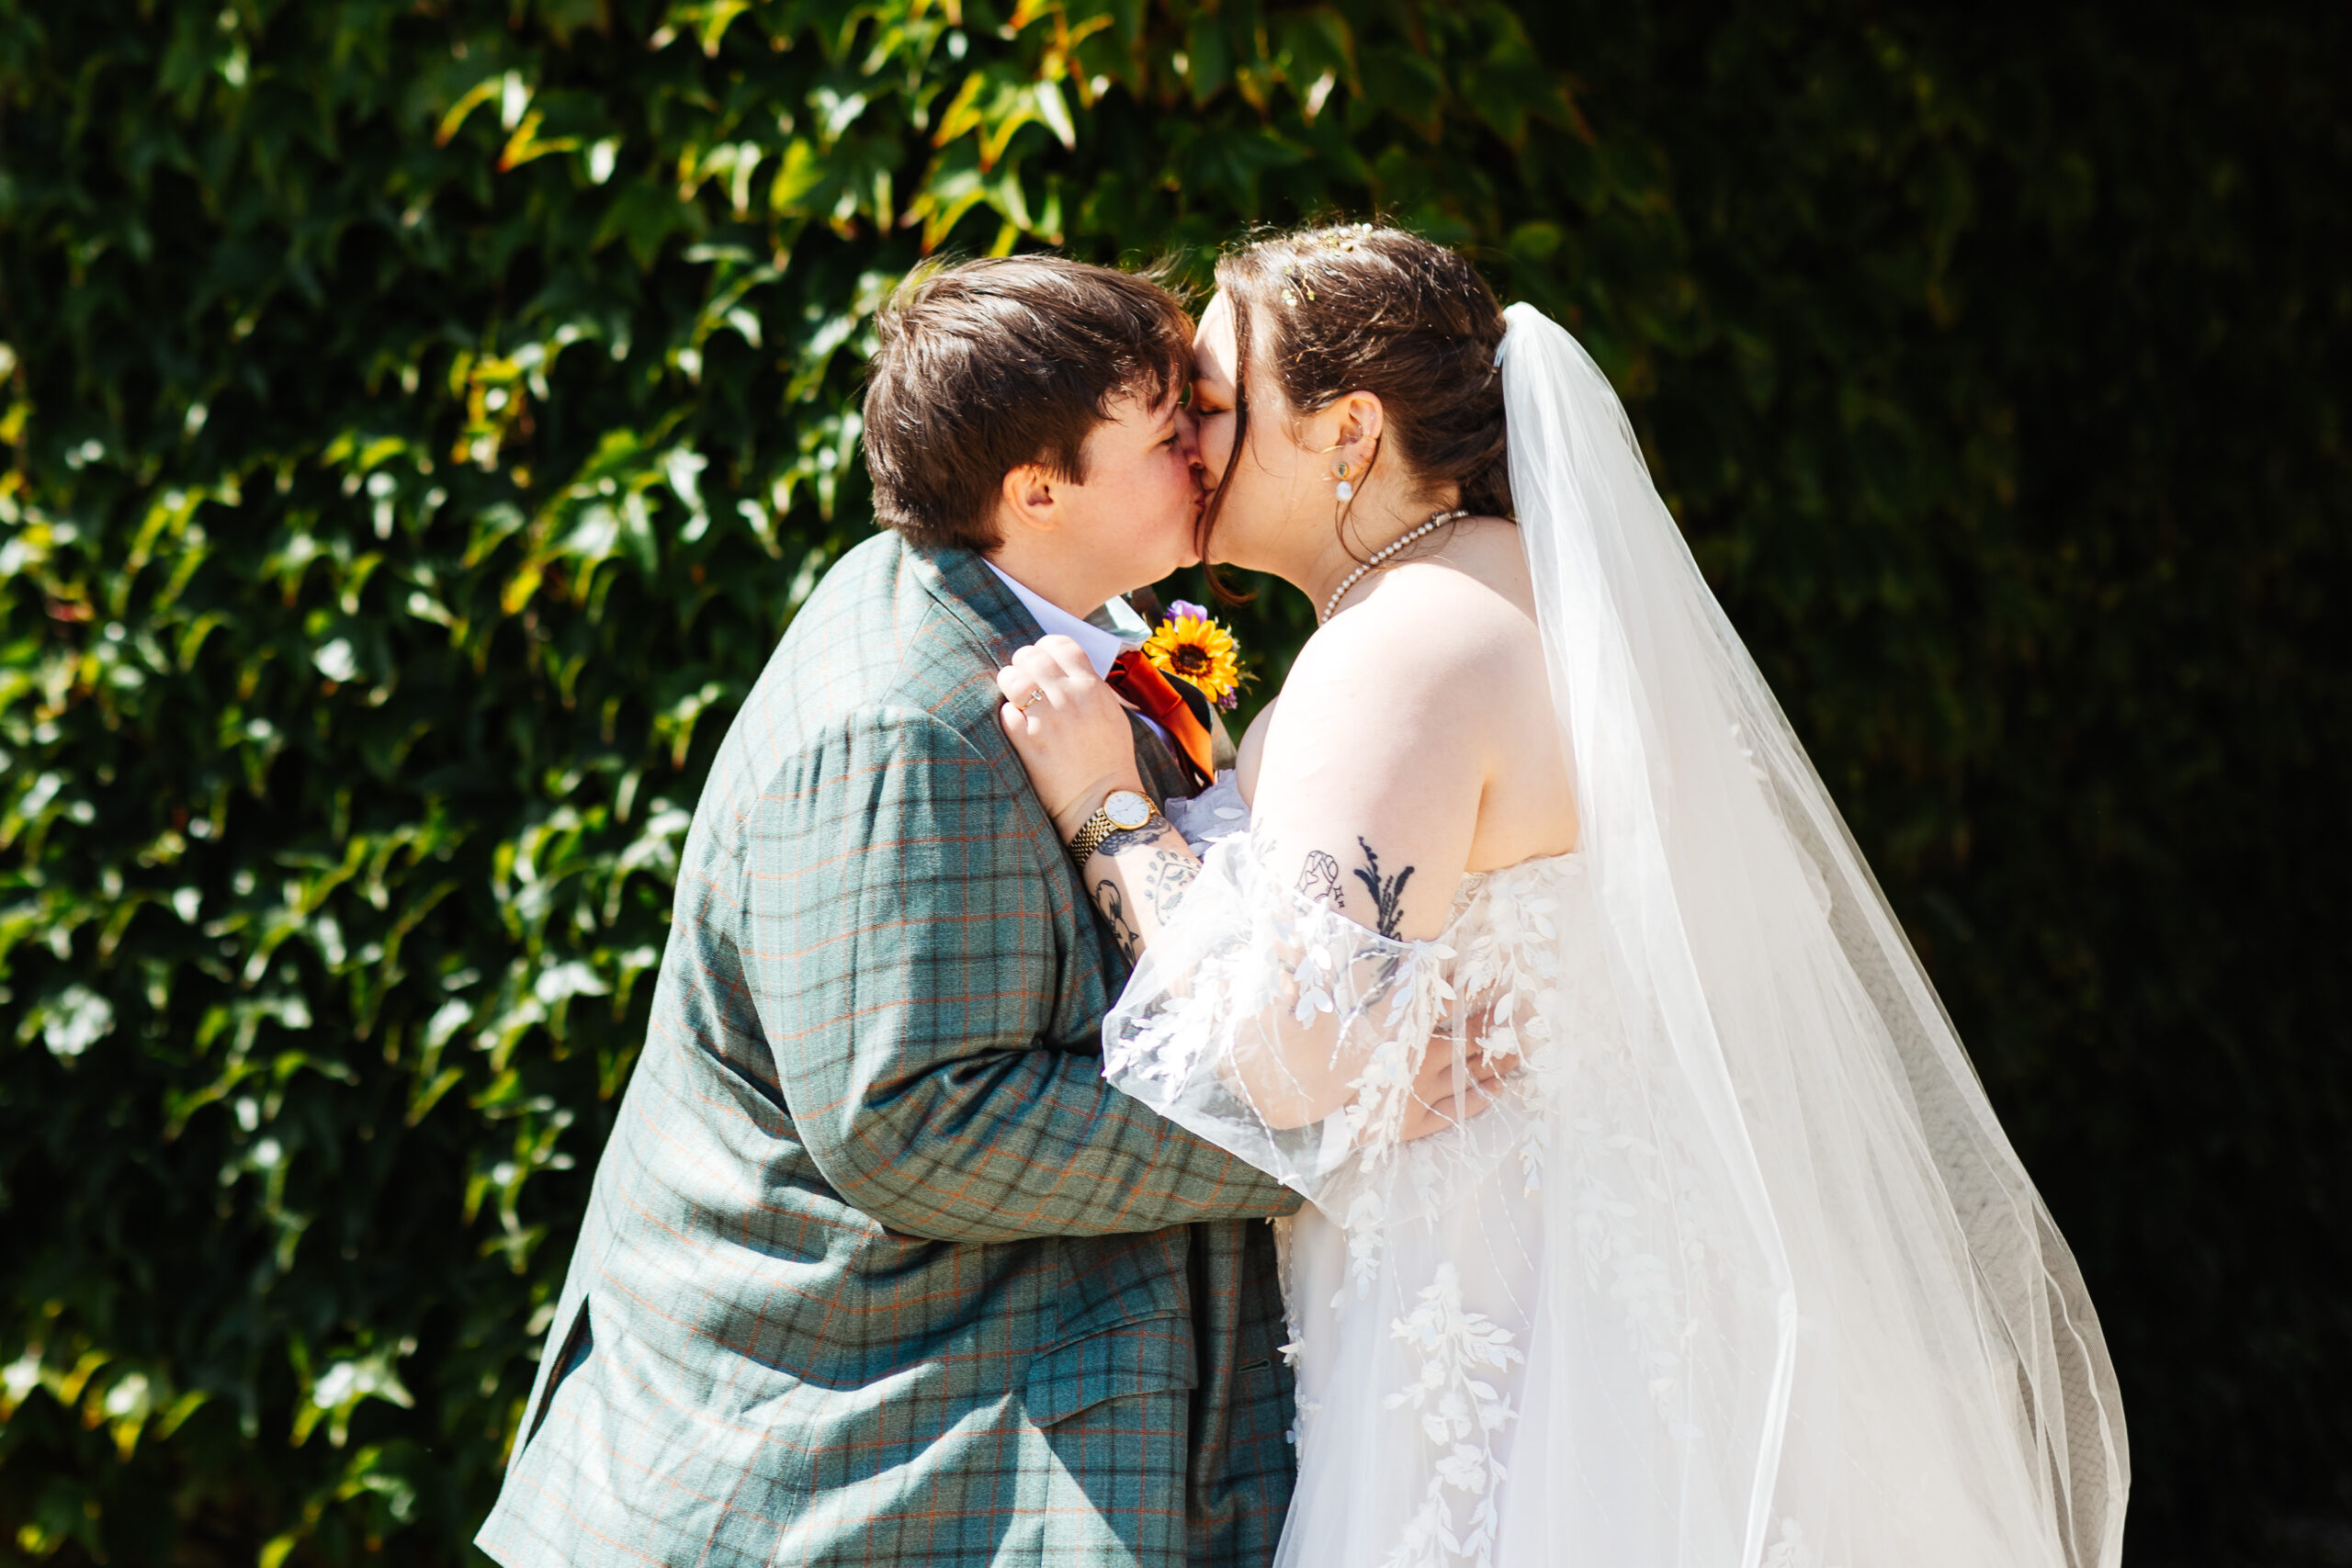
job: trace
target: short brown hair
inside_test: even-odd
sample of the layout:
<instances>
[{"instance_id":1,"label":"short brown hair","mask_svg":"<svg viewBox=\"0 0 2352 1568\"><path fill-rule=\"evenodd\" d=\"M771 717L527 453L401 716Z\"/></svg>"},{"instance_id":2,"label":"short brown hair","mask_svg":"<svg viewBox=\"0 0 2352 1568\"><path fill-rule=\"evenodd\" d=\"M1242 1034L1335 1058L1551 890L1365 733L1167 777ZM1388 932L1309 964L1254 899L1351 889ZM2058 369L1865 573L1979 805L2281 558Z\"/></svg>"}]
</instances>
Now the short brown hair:
<instances>
[{"instance_id":1,"label":"short brown hair","mask_svg":"<svg viewBox=\"0 0 2352 1568\"><path fill-rule=\"evenodd\" d=\"M1001 542L994 514L1004 474L1035 462L1063 479L1083 483L1085 440L1124 396L1136 396L1155 408L1190 378L1192 323L1180 300L1155 278L1049 255L1029 254L934 266L911 274L876 316L878 344L868 367L864 438L877 520L919 544L990 550Z\"/></svg>"},{"instance_id":2,"label":"short brown hair","mask_svg":"<svg viewBox=\"0 0 2352 1568\"><path fill-rule=\"evenodd\" d=\"M1460 506L1477 514L1511 515L1503 397L1495 356L1507 327L1499 305L1477 268L1455 252L1400 230L1366 224L1322 224L1263 239L1221 257L1215 276L1234 308L1237 342L1235 453L1242 451L1250 413L1249 376L1268 371L1292 410L1311 414L1354 390L1380 397L1400 464L1420 487L1457 489ZM1201 518L1203 554L1223 497L1222 482Z\"/></svg>"}]
</instances>

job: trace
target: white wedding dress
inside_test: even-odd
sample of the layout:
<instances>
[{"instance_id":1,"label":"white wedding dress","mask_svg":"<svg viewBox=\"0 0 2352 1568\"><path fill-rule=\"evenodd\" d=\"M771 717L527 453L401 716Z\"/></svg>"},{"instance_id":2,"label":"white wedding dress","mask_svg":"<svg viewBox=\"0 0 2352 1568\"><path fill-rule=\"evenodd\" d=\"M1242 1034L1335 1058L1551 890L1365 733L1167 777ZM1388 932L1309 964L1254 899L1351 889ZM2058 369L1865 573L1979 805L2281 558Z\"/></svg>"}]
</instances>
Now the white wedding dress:
<instances>
[{"instance_id":1,"label":"white wedding dress","mask_svg":"<svg viewBox=\"0 0 2352 1568\"><path fill-rule=\"evenodd\" d=\"M1149 948L1105 1028L1105 1073L1118 1087L1305 1193L1311 1204L1284 1227L1283 1256L1297 1390L1298 1484L1276 1562L1283 1568L2115 1568L2129 1470L2115 1379L2077 1270L1994 1117L1921 969L1772 698L1690 559L1604 378L1561 328L1515 306L1503 361L1514 489L1582 830L1578 852L1465 877L1437 940L1390 941L1282 883L1229 783L1173 816L1205 850L1203 875ZM1428 1050L1460 1053L1471 1032L1519 1063L1494 1108L1437 1137L1400 1142L1408 1093ZM1249 1086L1282 1081L1303 1041L1344 1070L1349 1103L1303 1128L1261 1113Z\"/></svg>"}]
</instances>

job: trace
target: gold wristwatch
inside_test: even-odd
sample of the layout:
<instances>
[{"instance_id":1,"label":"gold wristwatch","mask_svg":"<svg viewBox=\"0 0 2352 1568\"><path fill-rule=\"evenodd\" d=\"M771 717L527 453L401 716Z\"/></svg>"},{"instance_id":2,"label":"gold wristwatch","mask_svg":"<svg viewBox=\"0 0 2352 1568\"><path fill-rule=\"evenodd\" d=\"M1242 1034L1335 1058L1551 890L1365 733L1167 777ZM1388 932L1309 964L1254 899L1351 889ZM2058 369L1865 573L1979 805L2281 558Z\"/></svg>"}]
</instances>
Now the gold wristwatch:
<instances>
[{"instance_id":1,"label":"gold wristwatch","mask_svg":"<svg viewBox=\"0 0 2352 1568\"><path fill-rule=\"evenodd\" d=\"M1069 841L1069 850L1080 873L1096 849L1113 834L1144 829L1157 822L1165 823L1155 802L1135 790L1122 789L1113 791L1098 809Z\"/></svg>"}]
</instances>

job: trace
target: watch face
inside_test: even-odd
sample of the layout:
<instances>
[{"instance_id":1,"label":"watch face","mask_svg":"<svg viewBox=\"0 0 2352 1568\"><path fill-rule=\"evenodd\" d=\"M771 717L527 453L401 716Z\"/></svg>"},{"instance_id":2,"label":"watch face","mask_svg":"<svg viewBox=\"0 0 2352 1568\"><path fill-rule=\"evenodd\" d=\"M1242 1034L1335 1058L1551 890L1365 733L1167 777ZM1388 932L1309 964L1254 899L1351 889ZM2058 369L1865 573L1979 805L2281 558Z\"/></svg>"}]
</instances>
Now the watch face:
<instances>
[{"instance_id":1,"label":"watch face","mask_svg":"<svg viewBox=\"0 0 2352 1568\"><path fill-rule=\"evenodd\" d=\"M1131 829L1142 827L1149 820L1152 808L1149 800L1136 792L1121 790L1113 792L1105 801L1102 809L1111 822L1120 829Z\"/></svg>"}]
</instances>

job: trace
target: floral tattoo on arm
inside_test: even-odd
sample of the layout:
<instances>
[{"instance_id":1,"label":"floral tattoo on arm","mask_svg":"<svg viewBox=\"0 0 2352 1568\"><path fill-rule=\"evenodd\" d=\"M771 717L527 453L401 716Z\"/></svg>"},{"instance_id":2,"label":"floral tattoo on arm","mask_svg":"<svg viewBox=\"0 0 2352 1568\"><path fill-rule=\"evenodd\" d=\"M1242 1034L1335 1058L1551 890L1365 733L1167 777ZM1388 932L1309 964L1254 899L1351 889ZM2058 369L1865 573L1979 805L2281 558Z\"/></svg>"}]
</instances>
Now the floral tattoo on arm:
<instances>
[{"instance_id":1,"label":"floral tattoo on arm","mask_svg":"<svg viewBox=\"0 0 2352 1568\"><path fill-rule=\"evenodd\" d=\"M1358 842L1366 863L1353 872L1354 876L1365 885L1374 901L1377 932L1385 938L1398 939L1401 923L1401 898L1407 883L1416 868L1408 865L1390 877L1382 878L1376 854L1365 840L1360 837Z\"/></svg>"},{"instance_id":2,"label":"floral tattoo on arm","mask_svg":"<svg viewBox=\"0 0 2352 1568\"><path fill-rule=\"evenodd\" d=\"M1200 873L1200 864L1189 855L1163 849L1155 854L1144 876L1141 897L1158 920L1163 922L1172 916Z\"/></svg>"}]
</instances>

